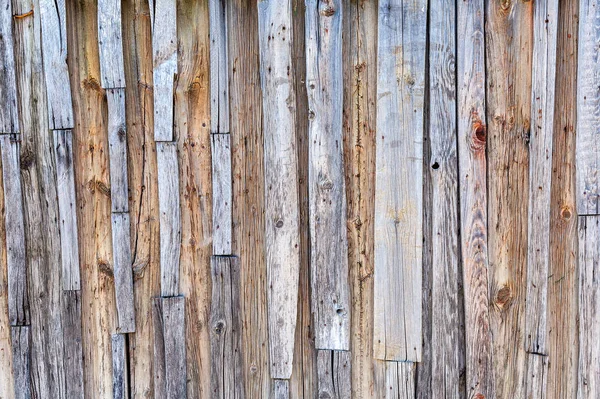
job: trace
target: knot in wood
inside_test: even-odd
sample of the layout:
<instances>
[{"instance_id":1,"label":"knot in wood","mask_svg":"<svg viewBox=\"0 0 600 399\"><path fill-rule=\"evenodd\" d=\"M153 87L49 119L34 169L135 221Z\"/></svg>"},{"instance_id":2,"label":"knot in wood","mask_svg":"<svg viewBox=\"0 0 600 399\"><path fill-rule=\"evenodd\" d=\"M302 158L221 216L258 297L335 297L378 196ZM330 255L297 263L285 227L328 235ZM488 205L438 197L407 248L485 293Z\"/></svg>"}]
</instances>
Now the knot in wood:
<instances>
[{"instance_id":1,"label":"knot in wood","mask_svg":"<svg viewBox=\"0 0 600 399\"><path fill-rule=\"evenodd\" d=\"M562 207L561 211L561 215L562 219L567 220L567 221L571 219L572 213L570 206L566 205Z\"/></svg>"},{"instance_id":2,"label":"knot in wood","mask_svg":"<svg viewBox=\"0 0 600 399\"><path fill-rule=\"evenodd\" d=\"M275 225L277 228L281 228L282 227L284 223L282 219L278 219L280 220L277 220Z\"/></svg>"},{"instance_id":3,"label":"knot in wood","mask_svg":"<svg viewBox=\"0 0 600 399\"><path fill-rule=\"evenodd\" d=\"M335 9L331 6L326 6L320 13L322 16L329 17L333 16L335 13Z\"/></svg>"},{"instance_id":4,"label":"knot in wood","mask_svg":"<svg viewBox=\"0 0 600 399\"><path fill-rule=\"evenodd\" d=\"M225 326L223 322L221 321L217 321L219 322L215 323L214 330L214 332L218 335L222 334L223 331Z\"/></svg>"}]
</instances>

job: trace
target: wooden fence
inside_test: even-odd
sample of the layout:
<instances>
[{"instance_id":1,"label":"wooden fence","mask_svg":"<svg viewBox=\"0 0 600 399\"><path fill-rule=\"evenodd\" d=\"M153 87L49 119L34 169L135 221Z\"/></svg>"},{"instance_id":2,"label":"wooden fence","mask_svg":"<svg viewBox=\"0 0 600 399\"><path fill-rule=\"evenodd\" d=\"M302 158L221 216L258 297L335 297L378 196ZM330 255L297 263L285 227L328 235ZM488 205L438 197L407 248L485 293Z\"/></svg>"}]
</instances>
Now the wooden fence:
<instances>
[{"instance_id":1,"label":"wooden fence","mask_svg":"<svg viewBox=\"0 0 600 399\"><path fill-rule=\"evenodd\" d=\"M600 265L600 2L589 0L0 0L0 238L0 398L472 398L600 398Z\"/></svg>"}]
</instances>

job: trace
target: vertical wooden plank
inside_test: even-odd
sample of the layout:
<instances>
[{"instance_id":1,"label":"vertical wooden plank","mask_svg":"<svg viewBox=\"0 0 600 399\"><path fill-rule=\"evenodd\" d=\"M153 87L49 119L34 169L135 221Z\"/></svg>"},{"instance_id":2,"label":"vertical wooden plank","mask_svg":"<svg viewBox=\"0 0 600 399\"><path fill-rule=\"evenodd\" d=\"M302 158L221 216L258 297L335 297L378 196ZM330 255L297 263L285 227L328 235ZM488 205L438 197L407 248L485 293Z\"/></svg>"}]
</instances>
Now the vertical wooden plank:
<instances>
[{"instance_id":1,"label":"vertical wooden plank","mask_svg":"<svg viewBox=\"0 0 600 399\"><path fill-rule=\"evenodd\" d=\"M375 359L375 381L377 396L375 397L386 399L386 398L411 399L415 397L415 372L416 370L415 363L411 362L379 361Z\"/></svg>"},{"instance_id":2,"label":"vertical wooden plank","mask_svg":"<svg viewBox=\"0 0 600 399\"><path fill-rule=\"evenodd\" d=\"M70 129L74 128L73 110L67 62L67 17L65 0L39 0L39 6L41 18L43 66L45 76L47 93L49 125L50 129Z\"/></svg>"},{"instance_id":3,"label":"vertical wooden plank","mask_svg":"<svg viewBox=\"0 0 600 399\"><path fill-rule=\"evenodd\" d=\"M275 379L272 384L272 392L271 399L290 399L289 380Z\"/></svg>"},{"instance_id":4,"label":"vertical wooden plank","mask_svg":"<svg viewBox=\"0 0 600 399\"><path fill-rule=\"evenodd\" d=\"M65 377L65 390L64 397L73 399L78 398L84 398L83 362L82 355L82 337L81 314L81 296L80 291L64 291L62 295L62 314L64 349L64 363L62 364Z\"/></svg>"},{"instance_id":5,"label":"vertical wooden plank","mask_svg":"<svg viewBox=\"0 0 600 399\"><path fill-rule=\"evenodd\" d=\"M309 0L306 5L306 81L309 111L309 182L312 300L314 317L315 345L317 349L348 350L350 345L350 314L348 272L348 258L346 228L346 200L343 158L342 122L343 118L342 59L342 1L325 2L317 0Z\"/></svg>"},{"instance_id":6,"label":"vertical wooden plank","mask_svg":"<svg viewBox=\"0 0 600 399\"><path fill-rule=\"evenodd\" d=\"M135 332L135 314L133 284L132 262L130 232L130 218L128 213L112 213L112 220L113 263L113 269L115 284L115 294L118 322L117 332L126 333Z\"/></svg>"},{"instance_id":7,"label":"vertical wooden plank","mask_svg":"<svg viewBox=\"0 0 600 399\"><path fill-rule=\"evenodd\" d=\"M526 350L533 353L547 354L547 288L550 252L549 247L550 209L552 162L552 147L554 116L557 30L558 20L558 0L547 0L534 3L534 38L532 64L531 129L529 148L530 160L528 226L527 288L526 299Z\"/></svg>"},{"instance_id":8,"label":"vertical wooden plank","mask_svg":"<svg viewBox=\"0 0 600 399\"><path fill-rule=\"evenodd\" d=\"M125 89L109 89L106 91L108 106L108 135L110 167L110 183L112 212L128 212L129 208L128 203L129 196L128 185L127 142L126 118L125 99Z\"/></svg>"},{"instance_id":9,"label":"vertical wooden plank","mask_svg":"<svg viewBox=\"0 0 600 399\"><path fill-rule=\"evenodd\" d=\"M231 248L232 234L232 184L231 161L230 134L211 134L212 163L213 208L213 254L218 255L228 255L232 254Z\"/></svg>"},{"instance_id":10,"label":"vertical wooden plank","mask_svg":"<svg viewBox=\"0 0 600 399\"><path fill-rule=\"evenodd\" d=\"M154 356L153 361L154 391L154 396L157 398L166 398L166 379L164 333L164 325L162 299L163 298L159 297L153 299L152 306L152 312L153 330L154 334L153 339L153 352Z\"/></svg>"},{"instance_id":11,"label":"vertical wooden plank","mask_svg":"<svg viewBox=\"0 0 600 399\"><path fill-rule=\"evenodd\" d=\"M165 387L167 399L183 399L187 398L186 385L187 378L186 371L185 316L184 308L185 304L184 297L181 296L177 297L163 298L162 303L163 311L164 333L163 332L165 351L165 374L166 382Z\"/></svg>"},{"instance_id":12,"label":"vertical wooden plank","mask_svg":"<svg viewBox=\"0 0 600 399\"><path fill-rule=\"evenodd\" d=\"M317 350L317 397L322 398L351 398L351 369L350 365L351 359L351 355L349 351Z\"/></svg>"},{"instance_id":13,"label":"vertical wooden plank","mask_svg":"<svg viewBox=\"0 0 600 399\"><path fill-rule=\"evenodd\" d=\"M227 10L227 0L209 0L210 29L210 67L211 125L211 133L229 133L229 84L228 43Z\"/></svg>"},{"instance_id":14,"label":"vertical wooden plank","mask_svg":"<svg viewBox=\"0 0 600 399\"><path fill-rule=\"evenodd\" d=\"M423 188L423 125L427 5L425 1L405 3L399 0L385 0L379 3L378 29L377 135L375 214L374 356L379 359L421 361L422 306L421 299L422 294Z\"/></svg>"},{"instance_id":15,"label":"vertical wooden plank","mask_svg":"<svg viewBox=\"0 0 600 399\"><path fill-rule=\"evenodd\" d=\"M527 371L527 379L526 384L527 388L526 397L528 399L546 399L546 392L548 369L548 356L531 353L527 353L528 360Z\"/></svg>"},{"instance_id":16,"label":"vertical wooden plank","mask_svg":"<svg viewBox=\"0 0 600 399\"><path fill-rule=\"evenodd\" d=\"M13 40L12 11L11 0L3 0L0 4L0 65L3 65L0 69L0 133L15 133L19 132L19 126L17 102L17 89L15 73L15 58Z\"/></svg>"},{"instance_id":17,"label":"vertical wooden plank","mask_svg":"<svg viewBox=\"0 0 600 399\"><path fill-rule=\"evenodd\" d=\"M11 329L11 338L13 359L14 399L28 399L32 398L31 375L31 371L30 335L30 328L27 326L13 326Z\"/></svg>"},{"instance_id":18,"label":"vertical wooden plank","mask_svg":"<svg viewBox=\"0 0 600 399\"><path fill-rule=\"evenodd\" d=\"M113 376L113 399L126 399L129 397L128 378L126 336L123 334L112 334L112 338L111 342L112 352Z\"/></svg>"},{"instance_id":19,"label":"vertical wooden plank","mask_svg":"<svg viewBox=\"0 0 600 399\"><path fill-rule=\"evenodd\" d=\"M489 312L487 238L487 183L485 107L485 87L484 2L479 0L458 3L457 14L457 34L460 39L457 46L458 108L458 136L460 223L461 250L464 290L466 340L466 397L494 397L495 393L492 357L492 341L490 331Z\"/></svg>"},{"instance_id":20,"label":"vertical wooden plank","mask_svg":"<svg viewBox=\"0 0 600 399\"><path fill-rule=\"evenodd\" d=\"M62 273L63 289L68 290L80 290L79 251L76 206L75 179L74 172L73 151L72 130L53 130L55 160L56 164L58 201L60 217L60 229L61 235Z\"/></svg>"},{"instance_id":21,"label":"vertical wooden plank","mask_svg":"<svg viewBox=\"0 0 600 399\"><path fill-rule=\"evenodd\" d=\"M271 378L289 379L291 375L297 311L299 267L299 217L295 115L295 92L292 76L292 13L290 0L279 2L267 0L258 3L259 40L260 48L261 82L263 93L263 109L270 111L263 113L265 176L265 251L267 270L269 334L270 340Z\"/></svg>"},{"instance_id":22,"label":"vertical wooden plank","mask_svg":"<svg viewBox=\"0 0 600 399\"><path fill-rule=\"evenodd\" d=\"M176 143L158 142L156 144L158 179L160 222L160 238L161 292L163 296L173 296L179 294L179 264L181 240L181 229L178 164Z\"/></svg>"},{"instance_id":23,"label":"vertical wooden plank","mask_svg":"<svg viewBox=\"0 0 600 399\"><path fill-rule=\"evenodd\" d=\"M117 0L98 0L98 38L101 80L101 84L103 88L121 88L125 87L124 65L122 36L121 19L121 1Z\"/></svg>"}]
</instances>

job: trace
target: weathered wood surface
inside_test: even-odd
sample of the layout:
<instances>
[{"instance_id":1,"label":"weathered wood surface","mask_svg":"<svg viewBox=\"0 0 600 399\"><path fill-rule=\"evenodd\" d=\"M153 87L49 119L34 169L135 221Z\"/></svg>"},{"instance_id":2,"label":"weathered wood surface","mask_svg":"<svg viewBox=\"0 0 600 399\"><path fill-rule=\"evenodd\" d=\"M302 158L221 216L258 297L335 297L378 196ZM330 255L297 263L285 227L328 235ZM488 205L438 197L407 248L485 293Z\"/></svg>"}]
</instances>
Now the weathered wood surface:
<instances>
[{"instance_id":1,"label":"weathered wood surface","mask_svg":"<svg viewBox=\"0 0 600 399\"><path fill-rule=\"evenodd\" d=\"M76 204L75 179L75 170L73 156L73 139L71 130L53 130L54 144L54 149L56 168L57 190L60 219L59 221L61 245L61 257L63 289L68 290L80 290L79 248Z\"/></svg>"},{"instance_id":2,"label":"weathered wood surface","mask_svg":"<svg viewBox=\"0 0 600 399\"><path fill-rule=\"evenodd\" d=\"M377 136L375 215L375 243L374 356L379 359L421 361L422 307L421 303L422 285L423 197L423 127L427 6L425 1L406 3L396 0L385 0L379 3L378 26Z\"/></svg>"},{"instance_id":3,"label":"weathered wood surface","mask_svg":"<svg viewBox=\"0 0 600 399\"><path fill-rule=\"evenodd\" d=\"M113 334L111 340L113 375L113 399L125 399L129 397L128 379L127 358L126 335L122 334Z\"/></svg>"},{"instance_id":4,"label":"weathered wood surface","mask_svg":"<svg viewBox=\"0 0 600 399\"><path fill-rule=\"evenodd\" d=\"M157 142L156 147L159 201L160 221L160 255L161 277L161 292L163 296L175 296L179 294L180 255L181 245L181 218L179 188L179 172L176 143Z\"/></svg>"},{"instance_id":5,"label":"weathered wood surface","mask_svg":"<svg viewBox=\"0 0 600 399\"><path fill-rule=\"evenodd\" d=\"M258 3L259 40L260 48L261 82L263 93L263 113L265 185L265 253L267 270L269 335L270 339L270 365L272 378L288 379L291 375L297 311L299 268L299 228L295 106L296 100L292 77L292 11L290 1L280 2L268 0Z\"/></svg>"},{"instance_id":6,"label":"weathered wood surface","mask_svg":"<svg viewBox=\"0 0 600 399\"><path fill-rule=\"evenodd\" d=\"M7 133L15 133L19 132L19 118L17 104L17 88L15 72L14 45L12 18L12 9L10 0L3 0L0 4L0 134Z\"/></svg>"},{"instance_id":7,"label":"weathered wood surface","mask_svg":"<svg viewBox=\"0 0 600 399\"><path fill-rule=\"evenodd\" d=\"M81 295L79 291L71 290L62 292L62 321L64 345L63 364L65 377L65 386L64 397L72 399L79 398L84 398L83 356L82 349L81 300Z\"/></svg>"},{"instance_id":8,"label":"weathered wood surface","mask_svg":"<svg viewBox=\"0 0 600 399\"><path fill-rule=\"evenodd\" d=\"M13 367L12 371L14 380L14 394L13 398L18 399L29 399L34 398L30 379L31 371L31 348L30 327L26 326L12 326L11 331L12 361Z\"/></svg>"},{"instance_id":9,"label":"weathered wood surface","mask_svg":"<svg viewBox=\"0 0 600 399\"><path fill-rule=\"evenodd\" d=\"M135 332L135 308L133 286L132 260L130 234L130 218L128 213L112 213L112 220L113 263L113 271L115 283L115 297L118 321L117 326L117 331L121 333L128 333Z\"/></svg>"},{"instance_id":10,"label":"weathered wood surface","mask_svg":"<svg viewBox=\"0 0 600 399\"><path fill-rule=\"evenodd\" d=\"M415 397L415 393L416 363L410 362L405 362L385 361L375 360L374 372L375 374L374 379L376 387L375 397L385 399L411 399Z\"/></svg>"},{"instance_id":11,"label":"weathered wood surface","mask_svg":"<svg viewBox=\"0 0 600 399\"><path fill-rule=\"evenodd\" d=\"M209 0L210 26L210 71L211 133L230 133L229 116L229 78L227 8L228 1L224 0Z\"/></svg>"},{"instance_id":12,"label":"weathered wood surface","mask_svg":"<svg viewBox=\"0 0 600 399\"><path fill-rule=\"evenodd\" d=\"M110 183L112 212L127 212L129 208L128 202L129 198L128 183L127 150L127 133L126 122L125 89L109 89L106 91L108 107L108 135L110 167Z\"/></svg>"},{"instance_id":13,"label":"weathered wood surface","mask_svg":"<svg viewBox=\"0 0 600 399\"><path fill-rule=\"evenodd\" d=\"M10 321L8 311L8 294L7 289L8 285L7 278L8 273L6 261L6 253L5 244L0 245L0 371L0 397L10 397L14 393L12 367L12 346ZM5 226L3 222L0 222L0 242L5 243ZM4 213L4 199L3 190L0 189L0 213ZM2 175L0 172L0 188L2 187ZM1 156L0 158L0 167L1 165Z\"/></svg>"},{"instance_id":14,"label":"weathered wood surface","mask_svg":"<svg viewBox=\"0 0 600 399\"><path fill-rule=\"evenodd\" d=\"M533 353L527 353L527 367L526 384L527 386L526 399L547 399L546 391L548 370L549 364L548 365L549 360L547 356Z\"/></svg>"},{"instance_id":15,"label":"weathered wood surface","mask_svg":"<svg viewBox=\"0 0 600 399\"><path fill-rule=\"evenodd\" d=\"M530 168L529 183L527 282L526 304L525 343L528 352L542 354L547 354L547 297L548 273L550 259L549 238L552 161L552 141L553 141L557 35L558 15L558 0L547 0L534 2L532 84L531 127L529 141Z\"/></svg>"},{"instance_id":16,"label":"weathered wood surface","mask_svg":"<svg viewBox=\"0 0 600 399\"><path fill-rule=\"evenodd\" d=\"M458 146L458 153L461 250L464 290L466 353L466 397L494 397L495 393L489 313L487 227L487 181L485 107L485 89L484 2L477 0L469 2L458 2L457 13L457 33L458 43L457 50Z\"/></svg>"},{"instance_id":17,"label":"weathered wood surface","mask_svg":"<svg viewBox=\"0 0 600 399\"><path fill-rule=\"evenodd\" d=\"M306 81L308 97L309 140L309 182L312 304L314 317L315 345L317 349L346 350L350 348L350 311L348 272L348 250L347 246L345 180L343 165L342 114L343 109L342 50L342 1L324 2L317 0L311 0L306 3Z\"/></svg>"},{"instance_id":18,"label":"weathered wood surface","mask_svg":"<svg viewBox=\"0 0 600 399\"><path fill-rule=\"evenodd\" d=\"M213 255L231 255L232 229L232 181L230 134L211 134L212 164L212 175L213 197L212 207L213 211Z\"/></svg>"},{"instance_id":19,"label":"weathered wood surface","mask_svg":"<svg viewBox=\"0 0 600 399\"><path fill-rule=\"evenodd\" d=\"M73 108L67 61L67 16L65 0L39 0L39 10L41 17L41 25L42 33L41 38L43 61L47 95L49 125L50 129L70 129L74 128Z\"/></svg>"},{"instance_id":20,"label":"weathered wood surface","mask_svg":"<svg viewBox=\"0 0 600 399\"><path fill-rule=\"evenodd\" d=\"M351 398L351 355L349 351L325 350L317 350L317 374L318 378L317 385L317 398Z\"/></svg>"},{"instance_id":21,"label":"weathered wood surface","mask_svg":"<svg viewBox=\"0 0 600 399\"><path fill-rule=\"evenodd\" d=\"M275 379L272 383L272 394L269 396L273 399L290 399L290 391L289 380Z\"/></svg>"},{"instance_id":22,"label":"weathered wood surface","mask_svg":"<svg viewBox=\"0 0 600 399\"><path fill-rule=\"evenodd\" d=\"M98 0L98 39L101 77L101 84L103 88L121 88L125 87L124 63L121 15L121 1L117 0Z\"/></svg>"}]
</instances>

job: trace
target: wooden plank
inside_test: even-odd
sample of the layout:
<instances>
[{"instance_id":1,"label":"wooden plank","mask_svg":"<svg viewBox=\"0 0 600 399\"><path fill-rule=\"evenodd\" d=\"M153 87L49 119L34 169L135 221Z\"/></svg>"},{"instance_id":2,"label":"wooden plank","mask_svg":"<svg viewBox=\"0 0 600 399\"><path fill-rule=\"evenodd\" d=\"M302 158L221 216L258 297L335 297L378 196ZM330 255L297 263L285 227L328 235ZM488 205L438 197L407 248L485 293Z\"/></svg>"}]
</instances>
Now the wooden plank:
<instances>
[{"instance_id":1,"label":"wooden plank","mask_svg":"<svg viewBox=\"0 0 600 399\"><path fill-rule=\"evenodd\" d=\"M181 238L181 227L179 189L179 174L176 143L156 142L158 178L159 208L160 216L160 240L161 292L163 296L173 296L179 294L179 274Z\"/></svg>"},{"instance_id":2,"label":"wooden plank","mask_svg":"<svg viewBox=\"0 0 600 399\"><path fill-rule=\"evenodd\" d=\"M59 227L60 227L62 275L63 289L68 290L80 290L79 252L75 184L73 156L72 130L53 130L54 144L54 149L57 179L57 189L60 220Z\"/></svg>"},{"instance_id":3,"label":"wooden plank","mask_svg":"<svg viewBox=\"0 0 600 399\"><path fill-rule=\"evenodd\" d=\"M26 254L25 249L25 233L20 168L21 163L20 156L20 143L16 135L0 135L0 150L2 157L2 165L5 211L4 219L5 225L8 275L8 305L10 326L29 325L29 307Z\"/></svg>"},{"instance_id":4,"label":"wooden plank","mask_svg":"<svg viewBox=\"0 0 600 399\"><path fill-rule=\"evenodd\" d=\"M164 332L164 325L162 303L162 297L153 298L152 304L153 338L153 352L154 356L153 361L154 387L154 395L158 398L166 398L166 380L165 357Z\"/></svg>"},{"instance_id":5,"label":"wooden plank","mask_svg":"<svg viewBox=\"0 0 600 399\"><path fill-rule=\"evenodd\" d=\"M29 399L33 397L33 393L31 385L31 363L30 340L30 328L27 326L13 326L11 329L12 355L14 386L14 399Z\"/></svg>"},{"instance_id":6,"label":"wooden plank","mask_svg":"<svg viewBox=\"0 0 600 399\"><path fill-rule=\"evenodd\" d=\"M101 80L102 88L125 88L124 64L121 19L121 1L117 0L98 0L98 40Z\"/></svg>"},{"instance_id":7,"label":"wooden plank","mask_svg":"<svg viewBox=\"0 0 600 399\"><path fill-rule=\"evenodd\" d=\"M77 398L84 398L83 358L82 347L81 303L81 295L79 291L70 290L62 292L62 320L64 347L64 362L61 363L65 377L65 397L74 399Z\"/></svg>"},{"instance_id":8,"label":"wooden plank","mask_svg":"<svg viewBox=\"0 0 600 399\"><path fill-rule=\"evenodd\" d=\"M309 111L309 178L312 300L314 317L315 345L317 349L348 350L350 345L350 315L346 221L346 203L342 137L343 101L342 74L342 1L325 2L311 0L306 3L306 81Z\"/></svg>"},{"instance_id":9,"label":"wooden plank","mask_svg":"<svg viewBox=\"0 0 600 399\"><path fill-rule=\"evenodd\" d=\"M113 399L125 399L129 397L128 378L127 353L126 342L126 336L123 334L112 334L112 353L113 375Z\"/></svg>"},{"instance_id":10,"label":"wooden plank","mask_svg":"<svg viewBox=\"0 0 600 399\"><path fill-rule=\"evenodd\" d=\"M599 173L600 163L600 146L598 140L600 133L600 114L598 110L600 106L600 96L597 89L597 79L600 72L600 50L597 44L599 32L598 27L600 20L600 9L596 0L579 0L579 28L577 78L577 135L576 151L577 191L577 211L579 215L593 215L599 213L600 179Z\"/></svg>"},{"instance_id":11,"label":"wooden plank","mask_svg":"<svg viewBox=\"0 0 600 399\"><path fill-rule=\"evenodd\" d=\"M526 305L526 350L533 353L547 354L547 288L550 252L549 243L552 160L552 149L554 114L557 33L558 17L558 0L537 1L534 5L534 33L532 77L531 131L529 141L530 167L529 185L527 282Z\"/></svg>"},{"instance_id":12,"label":"wooden plank","mask_svg":"<svg viewBox=\"0 0 600 399\"><path fill-rule=\"evenodd\" d=\"M317 396L320 398L351 398L351 355L349 351L341 351L317 350L317 373L318 379L317 383L318 387Z\"/></svg>"},{"instance_id":13,"label":"wooden plank","mask_svg":"<svg viewBox=\"0 0 600 399\"><path fill-rule=\"evenodd\" d=\"M239 261L237 257L211 256L212 295L210 323L211 329L211 397L218 398L244 398L244 392L241 338L240 308Z\"/></svg>"},{"instance_id":14,"label":"wooden plank","mask_svg":"<svg viewBox=\"0 0 600 399\"><path fill-rule=\"evenodd\" d=\"M528 353L527 380L526 384L527 388L526 399L546 399L546 392L548 368L548 356L530 353Z\"/></svg>"},{"instance_id":15,"label":"wooden plank","mask_svg":"<svg viewBox=\"0 0 600 399\"><path fill-rule=\"evenodd\" d=\"M401 399L411 399L415 397L416 364L412 362L406 362L384 361L375 360L375 379L376 397L384 399L388 398Z\"/></svg>"},{"instance_id":16,"label":"wooden plank","mask_svg":"<svg viewBox=\"0 0 600 399\"><path fill-rule=\"evenodd\" d=\"M67 18L65 0L39 0L40 13L41 17L43 65L46 83L49 125L50 129L70 129L74 128L73 110L67 61L67 29L66 22Z\"/></svg>"},{"instance_id":17,"label":"wooden plank","mask_svg":"<svg viewBox=\"0 0 600 399\"><path fill-rule=\"evenodd\" d=\"M19 126L17 102L17 89L15 73L15 57L13 41L12 9L10 0L3 0L0 4L0 65L3 65L0 69L0 134L5 133L15 133L19 132Z\"/></svg>"},{"instance_id":18,"label":"wooden plank","mask_svg":"<svg viewBox=\"0 0 600 399\"><path fill-rule=\"evenodd\" d=\"M232 180L231 159L230 134L211 134L212 161L213 213L213 254L218 255L228 255L232 254L231 244L232 240Z\"/></svg>"},{"instance_id":19,"label":"wooden plank","mask_svg":"<svg viewBox=\"0 0 600 399\"><path fill-rule=\"evenodd\" d=\"M492 351L492 338L490 332L489 309L487 241L487 183L485 107L485 91L484 2L480 0L468 2L458 2L457 15L457 34L460 39L457 46L458 106L458 127L459 187L461 246L465 311L466 349L466 390L467 398L481 396L486 398L495 396Z\"/></svg>"},{"instance_id":20,"label":"wooden plank","mask_svg":"<svg viewBox=\"0 0 600 399\"><path fill-rule=\"evenodd\" d=\"M421 297L422 282L423 200L423 125L426 31L427 6L425 1L403 3L399 0L385 0L379 3L378 24L377 136L375 214L374 356L379 359L421 361L422 308Z\"/></svg>"},{"instance_id":21,"label":"wooden plank","mask_svg":"<svg viewBox=\"0 0 600 399\"><path fill-rule=\"evenodd\" d=\"M272 383L272 393L271 398L276 399L289 399L290 397L289 380L279 379L274 379Z\"/></svg>"},{"instance_id":22,"label":"wooden plank","mask_svg":"<svg viewBox=\"0 0 600 399\"><path fill-rule=\"evenodd\" d=\"M130 234L130 218L128 213L112 213L112 220L113 261L113 269L115 285L115 292L118 321L117 331L121 333L128 333L135 332L135 308L133 286L132 260Z\"/></svg>"},{"instance_id":23,"label":"wooden plank","mask_svg":"<svg viewBox=\"0 0 600 399\"><path fill-rule=\"evenodd\" d=\"M173 118L174 114L173 105L174 83L177 72L177 35L176 0L150 0L152 27L153 62L154 68L153 74L154 96L154 136L156 141L173 141Z\"/></svg>"},{"instance_id":24,"label":"wooden plank","mask_svg":"<svg viewBox=\"0 0 600 399\"><path fill-rule=\"evenodd\" d=\"M129 197L128 186L127 145L126 111L125 108L125 89L110 89L106 91L108 106L108 133L110 168L110 179L112 212L126 212L129 210L128 201Z\"/></svg>"},{"instance_id":25,"label":"wooden plank","mask_svg":"<svg viewBox=\"0 0 600 399\"><path fill-rule=\"evenodd\" d=\"M289 379L292 371L294 337L297 318L297 309L299 266L299 224L296 137L295 120L295 92L293 84L291 36L292 16L291 3L268 0L258 3L259 41L260 49L261 83L263 91L263 109L268 110L263 115L265 184L265 253L267 269L269 334L270 340L270 356L271 378Z\"/></svg>"},{"instance_id":26,"label":"wooden plank","mask_svg":"<svg viewBox=\"0 0 600 399\"><path fill-rule=\"evenodd\" d=\"M230 133L229 120L229 84L228 43L227 10L227 1L223 0L209 0L210 29L210 73L211 121L211 133Z\"/></svg>"}]
</instances>

